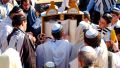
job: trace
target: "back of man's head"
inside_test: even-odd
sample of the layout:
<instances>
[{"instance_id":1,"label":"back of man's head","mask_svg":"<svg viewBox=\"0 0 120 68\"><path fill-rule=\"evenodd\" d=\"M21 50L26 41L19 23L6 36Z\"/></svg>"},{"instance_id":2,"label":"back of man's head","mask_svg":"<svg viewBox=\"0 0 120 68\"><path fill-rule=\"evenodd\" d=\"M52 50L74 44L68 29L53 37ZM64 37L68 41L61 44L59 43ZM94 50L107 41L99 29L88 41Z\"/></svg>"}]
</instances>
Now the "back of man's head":
<instances>
[{"instance_id":1,"label":"back of man's head","mask_svg":"<svg viewBox=\"0 0 120 68\"><path fill-rule=\"evenodd\" d=\"M52 34L55 39L60 40L62 37L63 28L61 24L54 24L52 28Z\"/></svg>"},{"instance_id":2,"label":"back of man's head","mask_svg":"<svg viewBox=\"0 0 120 68\"><path fill-rule=\"evenodd\" d=\"M16 14L13 18L12 22L12 26L15 27L19 26L23 23L21 22L27 20L26 16L21 14L17 15Z\"/></svg>"},{"instance_id":3,"label":"back of man's head","mask_svg":"<svg viewBox=\"0 0 120 68\"><path fill-rule=\"evenodd\" d=\"M98 31L92 28L90 28L85 32L84 37L85 44L86 42L87 44L88 45L92 47L95 48L99 46L101 41L100 35Z\"/></svg>"},{"instance_id":4,"label":"back of man's head","mask_svg":"<svg viewBox=\"0 0 120 68\"><path fill-rule=\"evenodd\" d=\"M12 17L18 13L19 13L23 10L18 6L14 6L12 10L10 11L9 15L12 20Z\"/></svg>"},{"instance_id":5,"label":"back of man's head","mask_svg":"<svg viewBox=\"0 0 120 68\"><path fill-rule=\"evenodd\" d=\"M79 64L83 67L87 67L94 66L95 62L95 61L97 57L96 51L90 46L85 46L81 48L78 54L78 59L80 63L83 62L83 64Z\"/></svg>"}]
</instances>

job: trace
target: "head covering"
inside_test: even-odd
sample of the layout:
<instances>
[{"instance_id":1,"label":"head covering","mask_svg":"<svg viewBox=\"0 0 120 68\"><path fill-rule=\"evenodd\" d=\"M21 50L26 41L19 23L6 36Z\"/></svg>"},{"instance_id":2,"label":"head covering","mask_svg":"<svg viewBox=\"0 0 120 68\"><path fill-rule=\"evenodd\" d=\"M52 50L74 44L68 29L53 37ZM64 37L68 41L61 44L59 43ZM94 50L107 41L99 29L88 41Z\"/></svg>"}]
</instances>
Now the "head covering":
<instances>
[{"instance_id":1,"label":"head covering","mask_svg":"<svg viewBox=\"0 0 120 68\"><path fill-rule=\"evenodd\" d=\"M88 11L83 11L84 15L84 18L88 18L90 21L90 15Z\"/></svg>"},{"instance_id":2,"label":"head covering","mask_svg":"<svg viewBox=\"0 0 120 68\"><path fill-rule=\"evenodd\" d=\"M88 38L94 38L98 35L98 31L92 28L90 28L86 31L85 36Z\"/></svg>"},{"instance_id":3,"label":"head covering","mask_svg":"<svg viewBox=\"0 0 120 68\"><path fill-rule=\"evenodd\" d=\"M55 66L56 65L52 62L50 61L45 63L45 68L54 68Z\"/></svg>"},{"instance_id":4,"label":"head covering","mask_svg":"<svg viewBox=\"0 0 120 68\"><path fill-rule=\"evenodd\" d=\"M78 51L87 52L97 53L95 52L97 51L93 50L95 49L90 46L85 46L83 47Z\"/></svg>"},{"instance_id":5,"label":"head covering","mask_svg":"<svg viewBox=\"0 0 120 68\"><path fill-rule=\"evenodd\" d=\"M111 23L112 17L109 13L107 13L103 15L102 18L106 20L105 21L107 22L107 24Z\"/></svg>"},{"instance_id":6,"label":"head covering","mask_svg":"<svg viewBox=\"0 0 120 68\"><path fill-rule=\"evenodd\" d=\"M93 27L88 23L84 22L86 21L82 21L79 23L79 27L81 27L81 29L84 33L84 29L85 30Z\"/></svg>"},{"instance_id":7,"label":"head covering","mask_svg":"<svg viewBox=\"0 0 120 68\"><path fill-rule=\"evenodd\" d=\"M120 12L119 8L115 7L114 7L111 12L112 13L118 15L120 14Z\"/></svg>"},{"instance_id":8,"label":"head covering","mask_svg":"<svg viewBox=\"0 0 120 68\"><path fill-rule=\"evenodd\" d=\"M61 31L62 29L62 25L58 24L54 24L52 28L52 33L56 33Z\"/></svg>"}]
</instances>

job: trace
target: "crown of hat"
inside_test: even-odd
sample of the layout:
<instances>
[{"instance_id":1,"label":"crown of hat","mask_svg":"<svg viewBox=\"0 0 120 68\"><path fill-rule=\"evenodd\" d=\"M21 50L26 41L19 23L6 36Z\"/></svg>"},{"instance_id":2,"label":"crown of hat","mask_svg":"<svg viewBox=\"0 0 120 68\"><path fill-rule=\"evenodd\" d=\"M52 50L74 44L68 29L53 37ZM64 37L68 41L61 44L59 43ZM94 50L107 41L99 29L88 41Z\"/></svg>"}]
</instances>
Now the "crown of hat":
<instances>
[{"instance_id":1,"label":"crown of hat","mask_svg":"<svg viewBox=\"0 0 120 68\"><path fill-rule=\"evenodd\" d=\"M62 25L58 24L54 24L52 28L52 33L56 33L60 31L61 31L62 27Z\"/></svg>"},{"instance_id":2,"label":"crown of hat","mask_svg":"<svg viewBox=\"0 0 120 68\"><path fill-rule=\"evenodd\" d=\"M87 52L97 53L95 52L97 51L93 50L95 49L90 46L85 46L81 48L80 51Z\"/></svg>"},{"instance_id":3,"label":"crown of hat","mask_svg":"<svg viewBox=\"0 0 120 68\"><path fill-rule=\"evenodd\" d=\"M88 38L94 38L98 35L98 31L92 28L90 28L86 31L85 36Z\"/></svg>"}]
</instances>

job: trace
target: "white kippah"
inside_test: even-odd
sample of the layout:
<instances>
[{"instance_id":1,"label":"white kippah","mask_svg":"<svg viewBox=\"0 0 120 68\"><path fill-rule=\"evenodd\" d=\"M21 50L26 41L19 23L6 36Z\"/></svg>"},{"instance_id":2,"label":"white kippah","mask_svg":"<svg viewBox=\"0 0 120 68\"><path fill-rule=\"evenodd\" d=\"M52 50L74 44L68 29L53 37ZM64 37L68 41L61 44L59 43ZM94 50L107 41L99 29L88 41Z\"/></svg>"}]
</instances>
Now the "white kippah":
<instances>
[{"instance_id":1,"label":"white kippah","mask_svg":"<svg viewBox=\"0 0 120 68\"><path fill-rule=\"evenodd\" d=\"M49 61L50 62L46 62L45 66L49 68L54 68L55 66L55 64L53 62Z\"/></svg>"},{"instance_id":2,"label":"white kippah","mask_svg":"<svg viewBox=\"0 0 120 68\"><path fill-rule=\"evenodd\" d=\"M81 21L79 24L80 28L81 26L82 31L85 29L89 29L90 26L89 23L84 22L86 21Z\"/></svg>"},{"instance_id":3,"label":"white kippah","mask_svg":"<svg viewBox=\"0 0 120 68\"><path fill-rule=\"evenodd\" d=\"M89 52L96 53L95 49L90 46L85 46L81 48L80 51L87 52Z\"/></svg>"},{"instance_id":4,"label":"white kippah","mask_svg":"<svg viewBox=\"0 0 120 68\"><path fill-rule=\"evenodd\" d=\"M58 32L62 29L62 25L58 24L54 24L52 28L52 33L54 33Z\"/></svg>"},{"instance_id":5,"label":"white kippah","mask_svg":"<svg viewBox=\"0 0 120 68\"><path fill-rule=\"evenodd\" d=\"M88 38L94 38L98 35L98 31L92 28L88 28L90 29L86 31L85 36Z\"/></svg>"}]
</instances>

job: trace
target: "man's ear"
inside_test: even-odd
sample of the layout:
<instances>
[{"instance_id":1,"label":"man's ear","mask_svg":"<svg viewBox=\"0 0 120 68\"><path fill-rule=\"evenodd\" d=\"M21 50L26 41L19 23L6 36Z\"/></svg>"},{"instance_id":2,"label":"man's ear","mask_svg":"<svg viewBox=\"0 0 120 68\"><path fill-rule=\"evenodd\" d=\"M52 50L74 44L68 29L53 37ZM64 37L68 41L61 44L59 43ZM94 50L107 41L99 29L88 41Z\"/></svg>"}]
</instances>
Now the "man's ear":
<instances>
[{"instance_id":1,"label":"man's ear","mask_svg":"<svg viewBox=\"0 0 120 68\"><path fill-rule=\"evenodd\" d=\"M21 25L24 26L25 20L24 22L23 20Z\"/></svg>"}]
</instances>

